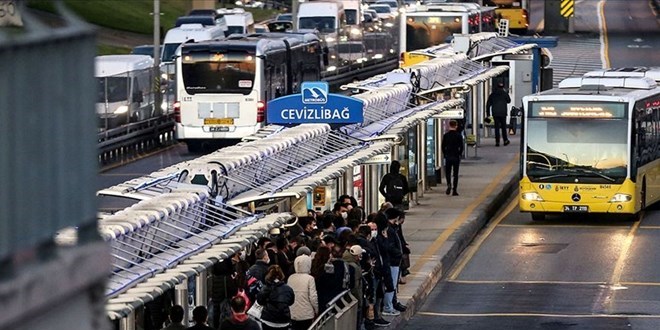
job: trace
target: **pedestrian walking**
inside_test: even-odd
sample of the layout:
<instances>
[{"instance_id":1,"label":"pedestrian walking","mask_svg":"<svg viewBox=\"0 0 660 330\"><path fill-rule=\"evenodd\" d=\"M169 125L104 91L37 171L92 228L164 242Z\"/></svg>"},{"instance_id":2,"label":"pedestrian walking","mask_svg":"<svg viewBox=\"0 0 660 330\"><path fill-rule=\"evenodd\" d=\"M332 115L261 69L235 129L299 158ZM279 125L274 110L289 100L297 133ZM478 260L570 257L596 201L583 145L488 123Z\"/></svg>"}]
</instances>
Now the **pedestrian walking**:
<instances>
[{"instance_id":1,"label":"pedestrian walking","mask_svg":"<svg viewBox=\"0 0 660 330\"><path fill-rule=\"evenodd\" d=\"M402 211L404 210L403 202L404 198L409 192L408 182L406 177L400 173L401 164L395 160L390 164L390 172L385 175L381 180L379 187L380 193L385 197L386 201L391 203L395 207Z\"/></svg>"},{"instance_id":2,"label":"pedestrian walking","mask_svg":"<svg viewBox=\"0 0 660 330\"><path fill-rule=\"evenodd\" d=\"M511 142L508 140L506 120L507 114L507 104L511 102L510 96L504 88L504 83L499 82L493 92L489 95L486 106L486 111L487 117L492 114L494 122L496 146L500 146L500 132L505 146Z\"/></svg>"},{"instance_id":3,"label":"pedestrian walking","mask_svg":"<svg viewBox=\"0 0 660 330\"><path fill-rule=\"evenodd\" d=\"M462 135L457 131L458 125L457 121L451 120L449 123L449 131L443 135L441 146L445 163L445 176L447 183L446 195L451 194L458 197L457 187L460 162L463 152L464 144Z\"/></svg>"}]
</instances>

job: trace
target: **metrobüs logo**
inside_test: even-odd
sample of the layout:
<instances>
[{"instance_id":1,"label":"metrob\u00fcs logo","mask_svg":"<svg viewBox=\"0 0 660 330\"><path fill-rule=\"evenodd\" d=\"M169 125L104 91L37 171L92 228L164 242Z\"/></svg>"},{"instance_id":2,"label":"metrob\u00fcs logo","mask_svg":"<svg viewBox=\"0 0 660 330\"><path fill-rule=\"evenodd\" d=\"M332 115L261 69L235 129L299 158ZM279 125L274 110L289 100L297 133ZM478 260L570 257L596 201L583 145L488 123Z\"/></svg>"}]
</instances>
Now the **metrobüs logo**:
<instances>
[{"instance_id":1,"label":"metrob\u00fcs logo","mask_svg":"<svg viewBox=\"0 0 660 330\"><path fill-rule=\"evenodd\" d=\"M328 95L329 87L326 82L303 82L301 87L302 103L305 104L326 104L328 100Z\"/></svg>"}]
</instances>

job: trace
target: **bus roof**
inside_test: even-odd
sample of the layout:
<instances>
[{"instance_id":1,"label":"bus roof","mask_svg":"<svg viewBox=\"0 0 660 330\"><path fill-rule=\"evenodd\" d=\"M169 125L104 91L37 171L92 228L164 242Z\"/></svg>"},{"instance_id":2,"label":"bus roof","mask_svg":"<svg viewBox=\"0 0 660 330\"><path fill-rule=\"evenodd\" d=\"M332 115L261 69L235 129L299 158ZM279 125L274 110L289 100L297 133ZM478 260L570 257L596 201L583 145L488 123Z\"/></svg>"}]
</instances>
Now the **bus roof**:
<instances>
[{"instance_id":1,"label":"bus roof","mask_svg":"<svg viewBox=\"0 0 660 330\"><path fill-rule=\"evenodd\" d=\"M584 74L584 77L608 77L613 78L636 77L648 77L659 83L660 83L660 67L633 67L629 68L614 68L591 71Z\"/></svg>"},{"instance_id":2,"label":"bus roof","mask_svg":"<svg viewBox=\"0 0 660 330\"><path fill-rule=\"evenodd\" d=\"M153 67L154 61L149 55L141 55L129 54L127 55L108 55L96 56L95 61L95 77L106 77L124 74L128 72L146 69Z\"/></svg>"},{"instance_id":3,"label":"bus roof","mask_svg":"<svg viewBox=\"0 0 660 330\"><path fill-rule=\"evenodd\" d=\"M226 50L231 49L249 51L253 52L256 56L263 55L269 52L286 49L285 38L291 47L303 44L306 40L297 36L292 36L282 37L277 34L269 35L270 33L262 34L240 35L234 35L222 40L212 40L181 45L181 53L188 51L202 51L206 50L210 52L217 50Z\"/></svg>"}]
</instances>

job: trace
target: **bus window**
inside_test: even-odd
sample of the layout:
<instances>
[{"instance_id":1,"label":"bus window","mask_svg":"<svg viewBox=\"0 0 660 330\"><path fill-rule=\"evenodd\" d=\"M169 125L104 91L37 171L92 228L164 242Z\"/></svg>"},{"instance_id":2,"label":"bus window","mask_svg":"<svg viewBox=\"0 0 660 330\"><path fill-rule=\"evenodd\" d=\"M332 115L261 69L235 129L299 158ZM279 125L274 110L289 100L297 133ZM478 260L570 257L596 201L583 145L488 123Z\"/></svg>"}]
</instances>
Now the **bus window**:
<instances>
[{"instance_id":1,"label":"bus window","mask_svg":"<svg viewBox=\"0 0 660 330\"><path fill-rule=\"evenodd\" d=\"M240 93L246 95L252 91L255 77L255 60L254 55L244 52L236 51L236 52L214 53L216 54L202 53L199 54L191 53L183 55L182 62L182 73L183 81L186 92L190 94L203 93Z\"/></svg>"},{"instance_id":2,"label":"bus window","mask_svg":"<svg viewBox=\"0 0 660 330\"><path fill-rule=\"evenodd\" d=\"M460 16L431 16L427 17L421 16L416 17L408 17L407 22L407 27L406 50L417 50L445 43L451 38L454 33L461 33L462 20Z\"/></svg>"}]
</instances>

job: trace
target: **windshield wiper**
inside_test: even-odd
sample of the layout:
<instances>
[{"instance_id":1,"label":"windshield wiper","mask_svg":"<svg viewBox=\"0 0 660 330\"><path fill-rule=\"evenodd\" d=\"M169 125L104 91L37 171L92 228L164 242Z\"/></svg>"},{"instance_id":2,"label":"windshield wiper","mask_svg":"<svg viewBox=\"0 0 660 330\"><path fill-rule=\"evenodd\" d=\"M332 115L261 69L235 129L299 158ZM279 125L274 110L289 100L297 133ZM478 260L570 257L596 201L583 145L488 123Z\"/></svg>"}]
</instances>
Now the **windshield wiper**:
<instances>
[{"instance_id":1,"label":"windshield wiper","mask_svg":"<svg viewBox=\"0 0 660 330\"><path fill-rule=\"evenodd\" d=\"M607 180L611 182L615 182L616 181L615 179L611 177L594 170L589 167L573 167L570 169L577 171L584 172L582 173L592 174L598 176Z\"/></svg>"},{"instance_id":2,"label":"windshield wiper","mask_svg":"<svg viewBox=\"0 0 660 330\"><path fill-rule=\"evenodd\" d=\"M560 173L546 176L537 178L540 180L545 180L560 177L565 177L576 176L579 172L593 175L598 176L611 182L615 182L616 179L601 173L588 168L589 167L581 167L573 166L569 168L560 168L565 173Z\"/></svg>"},{"instance_id":3,"label":"windshield wiper","mask_svg":"<svg viewBox=\"0 0 660 330\"><path fill-rule=\"evenodd\" d=\"M566 174L554 174L552 175L546 176L538 178L540 180L545 180L560 177L568 177L572 175Z\"/></svg>"}]
</instances>

